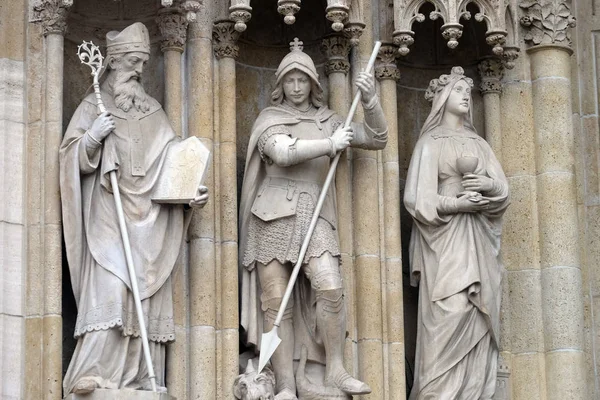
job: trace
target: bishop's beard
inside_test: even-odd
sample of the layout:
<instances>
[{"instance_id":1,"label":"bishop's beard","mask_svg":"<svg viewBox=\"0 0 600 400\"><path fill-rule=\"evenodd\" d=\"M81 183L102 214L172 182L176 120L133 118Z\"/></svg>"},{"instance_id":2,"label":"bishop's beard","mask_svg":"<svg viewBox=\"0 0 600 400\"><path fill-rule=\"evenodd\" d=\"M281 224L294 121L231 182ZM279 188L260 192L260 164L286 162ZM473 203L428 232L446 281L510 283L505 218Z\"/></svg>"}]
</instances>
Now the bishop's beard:
<instances>
[{"instance_id":1,"label":"bishop's beard","mask_svg":"<svg viewBox=\"0 0 600 400\"><path fill-rule=\"evenodd\" d=\"M116 106L126 112L127 112L134 107L143 113L148 112L150 108L149 103L149 98L139 80L135 79L137 75L135 72L127 73L117 69L115 79L113 85L114 100Z\"/></svg>"}]
</instances>

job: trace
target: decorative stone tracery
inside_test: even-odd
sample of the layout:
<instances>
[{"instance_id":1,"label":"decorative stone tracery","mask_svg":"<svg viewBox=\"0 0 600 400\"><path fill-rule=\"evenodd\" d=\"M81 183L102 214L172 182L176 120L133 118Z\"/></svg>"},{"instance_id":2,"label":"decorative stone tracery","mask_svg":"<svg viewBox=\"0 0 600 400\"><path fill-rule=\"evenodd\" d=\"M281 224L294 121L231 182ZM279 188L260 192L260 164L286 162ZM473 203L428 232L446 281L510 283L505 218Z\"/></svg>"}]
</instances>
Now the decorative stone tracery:
<instances>
[{"instance_id":1,"label":"decorative stone tracery","mask_svg":"<svg viewBox=\"0 0 600 400\"><path fill-rule=\"evenodd\" d=\"M434 5L435 9L428 17L432 20L442 19L444 23L442 27L442 36L448 41L447 45L451 49L456 48L463 31L462 20L471 20L471 12L467 10L467 5L474 3L480 10L473 16L477 22L485 22L487 26L486 42L493 47L493 52L498 56L502 55L507 35L505 17L505 11L508 0L474 0L470 1L460 0L394 0L394 44L399 47L399 55L406 56L410 51L409 47L414 43L414 33L412 26L414 22L423 22L426 16L418 11L427 1Z\"/></svg>"}]
</instances>

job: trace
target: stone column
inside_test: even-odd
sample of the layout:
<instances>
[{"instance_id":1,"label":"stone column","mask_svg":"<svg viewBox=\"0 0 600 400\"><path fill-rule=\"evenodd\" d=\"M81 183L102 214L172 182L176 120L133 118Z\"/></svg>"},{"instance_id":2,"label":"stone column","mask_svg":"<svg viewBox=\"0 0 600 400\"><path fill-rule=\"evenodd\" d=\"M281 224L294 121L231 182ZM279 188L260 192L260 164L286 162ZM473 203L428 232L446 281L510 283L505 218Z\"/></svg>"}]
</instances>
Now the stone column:
<instances>
[{"instance_id":1,"label":"stone column","mask_svg":"<svg viewBox=\"0 0 600 400\"><path fill-rule=\"evenodd\" d=\"M355 373L354 368L356 333L356 327L354 275L353 244L352 197L350 159L349 155L352 150L348 148L341 156L336 173L336 192L338 219L338 231L340 243L341 259L341 267L344 284L345 305L347 312L347 333L344 362L346 369ZM329 82L329 108L344 118L348 114L349 100L347 95L349 91L348 82L348 74L350 70L350 64L348 58L350 50L349 40L343 34L334 34L327 37L322 41L321 49L327 58L325 69Z\"/></svg>"},{"instance_id":2,"label":"stone column","mask_svg":"<svg viewBox=\"0 0 600 400\"><path fill-rule=\"evenodd\" d=\"M182 134L182 102L183 98L182 93L182 78L181 71L182 55L186 42L188 21L181 11L176 8L168 8L159 10L159 14L157 21L162 38L161 43L161 47L164 57L164 70L165 84L164 107L165 111L174 130L180 137Z\"/></svg>"},{"instance_id":3,"label":"stone column","mask_svg":"<svg viewBox=\"0 0 600 400\"><path fill-rule=\"evenodd\" d=\"M380 99L388 125L388 144L382 152L383 182L383 205L385 268L385 311L386 335L388 379L386 389L390 399L404 399L406 395L404 344L402 261L400 207L400 185L398 123L396 82L400 77L400 73L395 63L396 47L390 44L384 44L380 50L375 71L375 75L380 83Z\"/></svg>"},{"instance_id":4,"label":"stone column","mask_svg":"<svg viewBox=\"0 0 600 400\"><path fill-rule=\"evenodd\" d=\"M161 34L161 47L164 57L164 75L165 83L164 108L170 123L177 135L183 136L182 81L182 55L186 41L188 20L180 9L172 7L159 10L159 14L156 20ZM174 317L176 336L176 341L168 346L167 379L167 384L170 394L180 399L187 399L187 393L189 356L187 348L189 342L187 316L189 309L187 246L183 245L172 277L173 293Z\"/></svg>"},{"instance_id":5,"label":"stone column","mask_svg":"<svg viewBox=\"0 0 600 400\"><path fill-rule=\"evenodd\" d=\"M353 171L352 188L354 236L356 308L358 351L358 377L369 384L373 391L370 395L360 397L367 399L384 399L384 365L383 342L382 293L380 245L380 224L377 151L353 149L352 155ZM355 50L356 55L352 60L352 67L355 72L364 70L373 49L374 37L372 24L367 24L363 32L360 42ZM362 15L371 17L372 13L372 4L368 1L361 2ZM363 121L362 107L359 106L355 121Z\"/></svg>"},{"instance_id":6,"label":"stone column","mask_svg":"<svg viewBox=\"0 0 600 400\"><path fill-rule=\"evenodd\" d=\"M27 76L27 71L30 61L26 52L28 25L23 15L28 11L27 0L19 0L2 4L0 11L0 21L11 21L0 25L0 35L3 39L0 43L0 131L0 180L0 352L2 356L2 365L0 372L0 398L13 399L31 398L24 393L24 389L27 384L23 371L28 371L26 339L25 334L29 311L26 302L26 293L25 286L27 271L26 241L29 222L26 218L30 211L30 207L35 205L39 215L39 202L33 203L26 190L25 180L28 173L26 163L30 158L25 144L29 137L28 111L31 106L25 107L29 90ZM38 378L39 368L32 378Z\"/></svg>"},{"instance_id":7,"label":"stone column","mask_svg":"<svg viewBox=\"0 0 600 400\"><path fill-rule=\"evenodd\" d=\"M501 80L504 68L500 59L485 59L479 63L478 68L481 79L480 89L483 96L485 121L485 137L500 162L502 159L502 147L500 105L500 95L502 88Z\"/></svg>"},{"instance_id":8,"label":"stone column","mask_svg":"<svg viewBox=\"0 0 600 400\"><path fill-rule=\"evenodd\" d=\"M37 277L42 283L39 287L42 292L37 294L42 298L41 317L41 324L35 327L30 325L27 328L40 329L38 333L26 333L29 338L38 337L40 341L30 345L41 353L41 399L61 399L62 387L62 254L61 244L62 240L62 224L59 178L59 149L62 138L63 88L63 56L64 36L67 27L66 20L69 6L73 3L66 0L44 0L35 7L43 29L45 53L45 74L43 136L42 155L41 197L43 206L40 217L40 244L39 251L41 274ZM31 387L31 393L38 392L36 387Z\"/></svg>"},{"instance_id":9,"label":"stone column","mask_svg":"<svg viewBox=\"0 0 600 400\"><path fill-rule=\"evenodd\" d=\"M514 69L506 70L502 84L501 105L502 137L502 165L510 187L511 204L503 217L502 245L501 249L503 261L507 271L505 283L508 287L508 301L503 297L501 313L501 335L500 340L501 354L510 367L512 384L512 400L545 399L544 345L540 280L539 240L535 158L535 135L533 119L534 107L532 96L532 88L527 60L522 57L517 60Z\"/></svg>"},{"instance_id":10,"label":"stone column","mask_svg":"<svg viewBox=\"0 0 600 400\"><path fill-rule=\"evenodd\" d=\"M575 27L575 19L570 13L571 1L536 1L521 5L525 15L519 20L528 32L523 38L533 44L527 51L529 57L534 109L537 196L540 249L542 313L544 339L546 387L547 399L586 399L586 378L583 348L583 295L580 257L576 186L575 181L574 143L572 113L571 60L572 52L568 27ZM543 11L550 7L560 7L562 12L548 15ZM542 21L541 27L533 22Z\"/></svg>"},{"instance_id":11,"label":"stone column","mask_svg":"<svg viewBox=\"0 0 600 400\"><path fill-rule=\"evenodd\" d=\"M536 145L537 194L539 217L541 275L546 371L546 386L548 399L585 399L585 377L583 347L583 303L582 280L578 248L578 223L574 168L574 151L571 94L571 48L550 44L528 48L531 64Z\"/></svg>"},{"instance_id":12,"label":"stone column","mask_svg":"<svg viewBox=\"0 0 600 400\"><path fill-rule=\"evenodd\" d=\"M189 282L190 304L189 324L190 344L189 399L217 399L217 378L216 302L217 304L215 245L215 214L217 202L212 198L202 210L195 211L189 231ZM188 135L199 137L208 148L214 151L213 54L212 43L212 27L214 2L203 2L197 14L197 19L188 25L187 66L189 71L188 92ZM212 195L215 191L214 173L216 168L212 165L204 182Z\"/></svg>"},{"instance_id":13,"label":"stone column","mask_svg":"<svg viewBox=\"0 0 600 400\"><path fill-rule=\"evenodd\" d=\"M221 359L221 398L225 399L230 398L234 380L238 376L239 340L238 292L238 230L237 207L236 126L236 68L235 64L239 49L236 43L240 33L234 29L235 24L228 20L219 20L213 26L214 53L218 61L218 66L219 152L218 169L219 167L220 229L220 319L218 325L221 349L220 353Z\"/></svg>"}]
</instances>

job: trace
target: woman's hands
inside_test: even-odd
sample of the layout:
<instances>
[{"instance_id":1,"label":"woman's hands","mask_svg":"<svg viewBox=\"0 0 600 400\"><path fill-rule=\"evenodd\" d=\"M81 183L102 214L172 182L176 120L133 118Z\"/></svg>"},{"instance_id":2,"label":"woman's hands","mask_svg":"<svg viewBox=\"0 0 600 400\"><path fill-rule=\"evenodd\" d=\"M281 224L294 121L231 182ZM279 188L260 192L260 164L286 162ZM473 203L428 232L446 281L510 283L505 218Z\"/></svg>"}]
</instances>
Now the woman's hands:
<instances>
[{"instance_id":1,"label":"woman's hands","mask_svg":"<svg viewBox=\"0 0 600 400\"><path fill-rule=\"evenodd\" d=\"M458 197L456 201L457 212L462 212L466 213L479 212L485 210L489 207L489 200L482 197L480 193L475 192L471 191L468 191L461 193L460 197Z\"/></svg>"},{"instance_id":2,"label":"woman's hands","mask_svg":"<svg viewBox=\"0 0 600 400\"><path fill-rule=\"evenodd\" d=\"M483 192L490 192L493 188L493 180L490 178L482 175L472 174L465 174L462 181L462 185L466 191Z\"/></svg>"}]
</instances>

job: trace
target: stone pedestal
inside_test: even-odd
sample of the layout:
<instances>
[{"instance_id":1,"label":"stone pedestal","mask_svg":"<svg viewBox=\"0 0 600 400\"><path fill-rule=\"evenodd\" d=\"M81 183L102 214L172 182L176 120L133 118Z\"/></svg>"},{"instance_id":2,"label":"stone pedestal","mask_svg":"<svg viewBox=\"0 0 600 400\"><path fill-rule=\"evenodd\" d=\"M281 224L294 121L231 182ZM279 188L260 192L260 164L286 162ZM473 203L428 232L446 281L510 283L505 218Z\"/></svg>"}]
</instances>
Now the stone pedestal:
<instances>
[{"instance_id":1,"label":"stone pedestal","mask_svg":"<svg viewBox=\"0 0 600 400\"><path fill-rule=\"evenodd\" d=\"M176 400L176 398L166 393L156 393L149 391L126 389L117 390L103 389L95 389L92 393L84 395L71 394L67 396L65 400Z\"/></svg>"}]
</instances>

